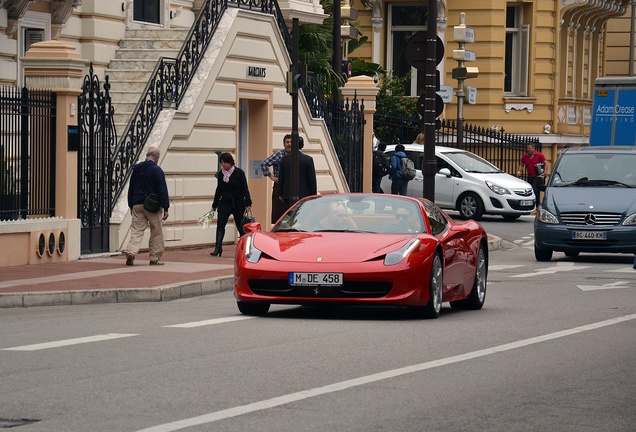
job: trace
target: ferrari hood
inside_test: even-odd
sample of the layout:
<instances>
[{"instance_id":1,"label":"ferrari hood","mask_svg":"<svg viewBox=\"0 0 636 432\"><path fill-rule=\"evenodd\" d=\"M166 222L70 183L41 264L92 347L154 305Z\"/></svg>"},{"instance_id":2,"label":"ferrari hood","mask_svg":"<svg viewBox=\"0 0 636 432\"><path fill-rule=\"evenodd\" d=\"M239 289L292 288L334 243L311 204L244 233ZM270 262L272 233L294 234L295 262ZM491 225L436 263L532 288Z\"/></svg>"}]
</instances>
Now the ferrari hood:
<instances>
[{"instance_id":1,"label":"ferrari hood","mask_svg":"<svg viewBox=\"0 0 636 432\"><path fill-rule=\"evenodd\" d=\"M350 233L279 233L259 232L254 235L254 244L259 250L277 260L287 262L314 262L318 261L326 263L335 262L339 263L348 262L354 263L367 261L398 249L414 236L409 235Z\"/></svg>"}]
</instances>

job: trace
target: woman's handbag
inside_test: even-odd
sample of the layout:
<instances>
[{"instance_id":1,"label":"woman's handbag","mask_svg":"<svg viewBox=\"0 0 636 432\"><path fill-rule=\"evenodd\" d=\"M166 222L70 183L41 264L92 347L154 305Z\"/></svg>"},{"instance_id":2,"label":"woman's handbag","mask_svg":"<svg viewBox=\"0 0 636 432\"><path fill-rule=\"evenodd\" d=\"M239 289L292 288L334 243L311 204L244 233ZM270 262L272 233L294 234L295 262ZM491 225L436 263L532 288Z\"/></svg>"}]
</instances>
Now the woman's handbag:
<instances>
[{"instance_id":1,"label":"woman's handbag","mask_svg":"<svg viewBox=\"0 0 636 432\"><path fill-rule=\"evenodd\" d=\"M148 194L145 198L143 205L144 209L149 212L152 213L157 213L161 207L161 204L159 198L157 194Z\"/></svg>"},{"instance_id":2,"label":"woman's handbag","mask_svg":"<svg viewBox=\"0 0 636 432\"><path fill-rule=\"evenodd\" d=\"M252 215L251 210L251 209L246 209L243 215L242 220L241 226L246 224L249 223L255 222L255 217Z\"/></svg>"}]
</instances>

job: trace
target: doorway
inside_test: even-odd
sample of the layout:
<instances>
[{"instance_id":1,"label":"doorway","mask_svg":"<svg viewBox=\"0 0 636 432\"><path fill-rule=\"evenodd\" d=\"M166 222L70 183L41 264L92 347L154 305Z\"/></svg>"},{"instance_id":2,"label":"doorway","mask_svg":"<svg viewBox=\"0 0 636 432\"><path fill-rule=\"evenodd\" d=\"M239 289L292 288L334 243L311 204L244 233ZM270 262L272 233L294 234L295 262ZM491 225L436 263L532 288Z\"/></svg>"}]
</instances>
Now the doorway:
<instances>
[{"instance_id":1,"label":"doorway","mask_svg":"<svg viewBox=\"0 0 636 432\"><path fill-rule=\"evenodd\" d=\"M261 224L264 230L269 228L271 209L272 181L263 176L260 167L260 162L269 156L272 151L271 143L272 139L271 110L271 96L268 92L263 99L253 99L243 98L239 99L237 158L237 165L245 171L253 204L252 213Z\"/></svg>"}]
</instances>

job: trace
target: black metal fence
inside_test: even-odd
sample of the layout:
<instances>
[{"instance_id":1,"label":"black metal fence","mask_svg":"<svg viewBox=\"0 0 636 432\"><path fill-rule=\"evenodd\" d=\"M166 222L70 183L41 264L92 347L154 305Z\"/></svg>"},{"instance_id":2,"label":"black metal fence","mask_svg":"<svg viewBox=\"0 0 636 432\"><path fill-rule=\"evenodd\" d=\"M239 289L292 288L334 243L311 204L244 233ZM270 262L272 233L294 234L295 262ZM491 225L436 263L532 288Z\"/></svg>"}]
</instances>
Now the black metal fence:
<instances>
[{"instance_id":1,"label":"black metal fence","mask_svg":"<svg viewBox=\"0 0 636 432\"><path fill-rule=\"evenodd\" d=\"M56 93L44 90L32 90L16 87L0 87L0 220L8 220L25 219L30 216L49 217L55 216L55 179Z\"/></svg>"},{"instance_id":2,"label":"black metal fence","mask_svg":"<svg viewBox=\"0 0 636 432\"><path fill-rule=\"evenodd\" d=\"M459 147L479 155L509 174L516 174L522 155L528 144L533 144L537 150L541 152L541 143L537 137L527 136L507 133L502 129L496 131L491 129L475 126L464 122L463 131L463 143L457 143L457 121L442 120L440 126L436 131L435 145L458 148ZM393 141L386 144L412 143L421 131L421 124L419 118L405 118L392 116L385 113L376 112L374 119L374 131L382 131L382 136L391 136Z\"/></svg>"},{"instance_id":3,"label":"black metal fence","mask_svg":"<svg viewBox=\"0 0 636 432\"><path fill-rule=\"evenodd\" d=\"M517 172L521 158L528 144L534 145L537 150L541 152L541 144L538 138L534 137L507 133L502 129L494 130L464 123L463 132L463 144L457 143L457 121L442 121L441 126L436 132L436 145L452 147L459 147L476 154L489 161L504 171L513 175Z\"/></svg>"}]
</instances>

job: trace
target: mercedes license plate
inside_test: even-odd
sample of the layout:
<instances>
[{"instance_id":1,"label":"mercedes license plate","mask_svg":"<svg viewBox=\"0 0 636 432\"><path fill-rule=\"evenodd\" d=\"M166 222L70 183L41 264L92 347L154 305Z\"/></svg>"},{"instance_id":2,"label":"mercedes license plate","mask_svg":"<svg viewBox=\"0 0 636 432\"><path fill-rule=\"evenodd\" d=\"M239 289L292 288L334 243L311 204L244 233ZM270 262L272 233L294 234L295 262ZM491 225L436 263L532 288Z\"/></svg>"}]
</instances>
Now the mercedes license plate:
<instances>
[{"instance_id":1,"label":"mercedes license plate","mask_svg":"<svg viewBox=\"0 0 636 432\"><path fill-rule=\"evenodd\" d=\"M296 286L342 286L343 282L343 273L319 273L297 272L290 272L288 277L289 285Z\"/></svg>"},{"instance_id":2,"label":"mercedes license plate","mask_svg":"<svg viewBox=\"0 0 636 432\"><path fill-rule=\"evenodd\" d=\"M573 231L572 234L572 239L579 240L607 240L607 232L585 231Z\"/></svg>"}]
</instances>

